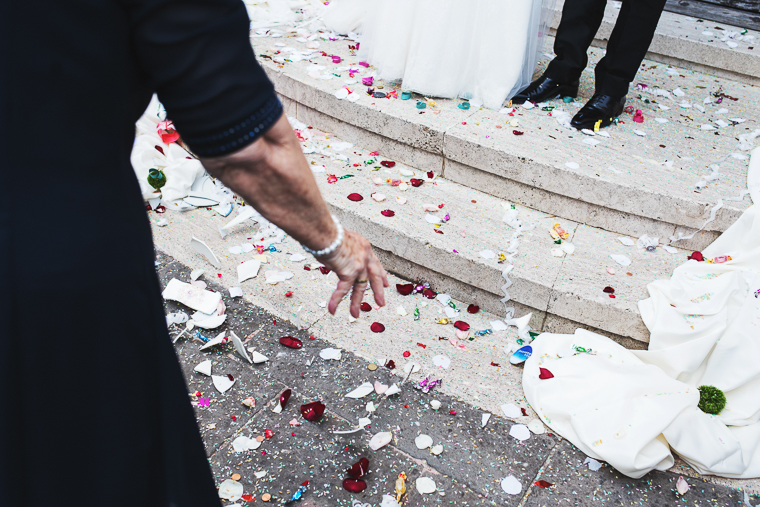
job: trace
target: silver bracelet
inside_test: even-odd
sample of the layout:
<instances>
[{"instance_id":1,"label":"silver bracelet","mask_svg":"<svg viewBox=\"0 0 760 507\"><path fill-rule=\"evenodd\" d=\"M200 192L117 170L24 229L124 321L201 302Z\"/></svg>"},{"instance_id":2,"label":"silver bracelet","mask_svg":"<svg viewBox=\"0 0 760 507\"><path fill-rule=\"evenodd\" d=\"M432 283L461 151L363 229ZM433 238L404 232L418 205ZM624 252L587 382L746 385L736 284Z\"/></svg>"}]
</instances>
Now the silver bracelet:
<instances>
[{"instance_id":1,"label":"silver bracelet","mask_svg":"<svg viewBox=\"0 0 760 507\"><path fill-rule=\"evenodd\" d=\"M338 249L341 245L343 241L344 237L344 229L335 216L331 216L334 222L338 231L337 237L333 243L327 247L321 250L316 251L309 248L302 244L303 249L308 253L315 257L321 257L326 256L331 254Z\"/></svg>"}]
</instances>

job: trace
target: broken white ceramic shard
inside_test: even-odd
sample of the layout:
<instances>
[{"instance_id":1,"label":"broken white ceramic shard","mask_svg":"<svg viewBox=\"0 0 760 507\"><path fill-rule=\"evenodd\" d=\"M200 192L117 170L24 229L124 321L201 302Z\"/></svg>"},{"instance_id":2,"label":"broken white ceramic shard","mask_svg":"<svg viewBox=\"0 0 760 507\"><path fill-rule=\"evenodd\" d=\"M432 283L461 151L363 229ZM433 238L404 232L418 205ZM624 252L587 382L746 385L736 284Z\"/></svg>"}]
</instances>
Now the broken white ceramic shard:
<instances>
[{"instance_id":1,"label":"broken white ceramic shard","mask_svg":"<svg viewBox=\"0 0 760 507\"><path fill-rule=\"evenodd\" d=\"M372 401L371 401L369 402L368 402L365 408L368 413L372 413L375 412L376 408L376 407Z\"/></svg>"},{"instance_id":2,"label":"broken white ceramic shard","mask_svg":"<svg viewBox=\"0 0 760 507\"><path fill-rule=\"evenodd\" d=\"M522 490L522 485L512 474L502 480L501 483L502 490L507 494L512 495L518 495Z\"/></svg>"},{"instance_id":3,"label":"broken white ceramic shard","mask_svg":"<svg viewBox=\"0 0 760 507\"><path fill-rule=\"evenodd\" d=\"M637 129L634 129L633 131L637 136L644 137L647 135L645 132Z\"/></svg>"},{"instance_id":4,"label":"broken white ceramic shard","mask_svg":"<svg viewBox=\"0 0 760 507\"><path fill-rule=\"evenodd\" d=\"M397 501L392 495L384 494L383 499L380 505L380 507L400 507L400 505Z\"/></svg>"},{"instance_id":5,"label":"broken white ceramic shard","mask_svg":"<svg viewBox=\"0 0 760 507\"><path fill-rule=\"evenodd\" d=\"M192 271L190 277L192 281L196 281L198 278L204 274L204 270L202 269L197 269Z\"/></svg>"},{"instance_id":6,"label":"broken white ceramic shard","mask_svg":"<svg viewBox=\"0 0 760 507\"><path fill-rule=\"evenodd\" d=\"M189 317L185 312L178 312L170 313L166 315L167 327L173 324L180 324L184 323L188 321Z\"/></svg>"},{"instance_id":7,"label":"broken white ceramic shard","mask_svg":"<svg viewBox=\"0 0 760 507\"><path fill-rule=\"evenodd\" d=\"M230 389L235 382L235 380L230 380L228 376L219 376L213 375L212 377L213 383L216 389L221 393L223 393Z\"/></svg>"},{"instance_id":8,"label":"broken white ceramic shard","mask_svg":"<svg viewBox=\"0 0 760 507\"><path fill-rule=\"evenodd\" d=\"M377 394L383 394L388 391L389 386L383 384L378 381L374 381L374 389Z\"/></svg>"},{"instance_id":9,"label":"broken white ceramic shard","mask_svg":"<svg viewBox=\"0 0 760 507\"><path fill-rule=\"evenodd\" d=\"M610 254L610 257L617 263L622 266L626 267L630 265L631 264L631 260L626 256L621 254Z\"/></svg>"},{"instance_id":10,"label":"broken white ceramic shard","mask_svg":"<svg viewBox=\"0 0 760 507\"><path fill-rule=\"evenodd\" d=\"M623 245L628 246L634 246L635 242L631 238L627 237L618 237L618 239Z\"/></svg>"},{"instance_id":11,"label":"broken white ceramic shard","mask_svg":"<svg viewBox=\"0 0 760 507\"><path fill-rule=\"evenodd\" d=\"M229 294L231 298L242 297L243 293L242 289L239 287L230 287L229 290Z\"/></svg>"},{"instance_id":12,"label":"broken white ceramic shard","mask_svg":"<svg viewBox=\"0 0 760 507\"><path fill-rule=\"evenodd\" d=\"M588 468L593 471L597 471L601 468L602 464L598 461L592 458L588 457L584 460L584 465L588 465Z\"/></svg>"},{"instance_id":13,"label":"broken white ceramic shard","mask_svg":"<svg viewBox=\"0 0 760 507\"><path fill-rule=\"evenodd\" d=\"M487 424L491 416L491 414L489 413L483 413L481 417L481 427L485 427Z\"/></svg>"},{"instance_id":14,"label":"broken white ceramic shard","mask_svg":"<svg viewBox=\"0 0 760 507\"><path fill-rule=\"evenodd\" d=\"M226 319L226 315L215 315L199 321L194 318L192 320L193 324L197 327L205 329L214 329L218 327L224 323Z\"/></svg>"},{"instance_id":15,"label":"broken white ceramic shard","mask_svg":"<svg viewBox=\"0 0 760 507\"><path fill-rule=\"evenodd\" d=\"M406 203L407 201L408 200L402 197L398 196L396 198L397 203L402 205Z\"/></svg>"},{"instance_id":16,"label":"broken white ceramic shard","mask_svg":"<svg viewBox=\"0 0 760 507\"><path fill-rule=\"evenodd\" d=\"M679 476L676 485L677 492L681 495L683 495L689 491L690 487L686 480L681 476Z\"/></svg>"},{"instance_id":17,"label":"broken white ceramic shard","mask_svg":"<svg viewBox=\"0 0 760 507\"><path fill-rule=\"evenodd\" d=\"M424 434L419 434L415 439L415 444L420 450L429 448L433 443L432 437Z\"/></svg>"},{"instance_id":18,"label":"broken white ceramic shard","mask_svg":"<svg viewBox=\"0 0 760 507\"><path fill-rule=\"evenodd\" d=\"M389 387L385 392L385 397L389 397L390 396L396 394L400 392L400 389L397 384L394 383L394 384Z\"/></svg>"},{"instance_id":19,"label":"broken white ceramic shard","mask_svg":"<svg viewBox=\"0 0 760 507\"><path fill-rule=\"evenodd\" d=\"M212 363L211 360L207 360L198 364L193 370L197 372L207 376L211 376L212 367Z\"/></svg>"},{"instance_id":20,"label":"broken white ceramic shard","mask_svg":"<svg viewBox=\"0 0 760 507\"><path fill-rule=\"evenodd\" d=\"M344 87L345 88L341 88L334 93L334 96L339 99L345 99L347 98L349 94L348 90Z\"/></svg>"},{"instance_id":21,"label":"broken white ceramic shard","mask_svg":"<svg viewBox=\"0 0 760 507\"><path fill-rule=\"evenodd\" d=\"M571 169L579 169L579 164L575 162L568 162L564 164L566 165L565 166Z\"/></svg>"},{"instance_id":22,"label":"broken white ceramic shard","mask_svg":"<svg viewBox=\"0 0 760 507\"><path fill-rule=\"evenodd\" d=\"M247 352L244 347L242 341L234 332L235 331L230 330L230 337L237 352L246 359L249 363L253 364L253 360L249 357Z\"/></svg>"},{"instance_id":23,"label":"broken white ceramic shard","mask_svg":"<svg viewBox=\"0 0 760 507\"><path fill-rule=\"evenodd\" d=\"M237 216L232 220L225 225L219 228L220 233L223 238L229 229L248 220L252 218L258 214L251 206L246 206L241 208Z\"/></svg>"},{"instance_id":24,"label":"broken white ceramic shard","mask_svg":"<svg viewBox=\"0 0 760 507\"><path fill-rule=\"evenodd\" d=\"M374 385L368 382L362 383L362 385L345 395L345 397L355 399L363 398L374 391Z\"/></svg>"},{"instance_id":25,"label":"broken white ceramic shard","mask_svg":"<svg viewBox=\"0 0 760 507\"><path fill-rule=\"evenodd\" d=\"M325 360L340 360L342 356L341 349L331 348L327 348L320 351L320 357Z\"/></svg>"},{"instance_id":26,"label":"broken white ceramic shard","mask_svg":"<svg viewBox=\"0 0 760 507\"><path fill-rule=\"evenodd\" d=\"M545 428L541 421L537 419L534 419L529 422L527 426L530 431L535 434L541 434L545 433Z\"/></svg>"},{"instance_id":27,"label":"broken white ceramic shard","mask_svg":"<svg viewBox=\"0 0 760 507\"><path fill-rule=\"evenodd\" d=\"M238 245L236 245L231 247L230 248L229 246L228 251L233 254L238 255L243 253L242 246Z\"/></svg>"},{"instance_id":28,"label":"broken white ceramic shard","mask_svg":"<svg viewBox=\"0 0 760 507\"><path fill-rule=\"evenodd\" d=\"M668 253L673 254L674 254L678 253L678 249L675 248L669 245L663 245L663 249L667 251Z\"/></svg>"},{"instance_id":29,"label":"broken white ceramic shard","mask_svg":"<svg viewBox=\"0 0 760 507\"><path fill-rule=\"evenodd\" d=\"M382 202L386 200L387 196L384 194L376 193L372 193L374 194L371 194L372 199L376 201L377 202Z\"/></svg>"},{"instance_id":30,"label":"broken white ceramic shard","mask_svg":"<svg viewBox=\"0 0 760 507\"><path fill-rule=\"evenodd\" d=\"M259 271L261 264L260 260L249 260L237 266L238 279L238 283L242 283L248 279L256 277Z\"/></svg>"},{"instance_id":31,"label":"broken white ceramic shard","mask_svg":"<svg viewBox=\"0 0 760 507\"><path fill-rule=\"evenodd\" d=\"M255 472L254 474L257 479L260 479L266 476L268 472L264 471L258 471L260 472Z\"/></svg>"},{"instance_id":32,"label":"broken white ceramic shard","mask_svg":"<svg viewBox=\"0 0 760 507\"><path fill-rule=\"evenodd\" d=\"M433 410L437 410L440 409L441 406L441 402L437 400L432 400L430 403L431 408L433 408Z\"/></svg>"},{"instance_id":33,"label":"broken white ceramic shard","mask_svg":"<svg viewBox=\"0 0 760 507\"><path fill-rule=\"evenodd\" d=\"M432 361L433 365L441 368L448 369L450 365L451 361L448 357L442 355L438 355L438 356L433 357Z\"/></svg>"},{"instance_id":34,"label":"broken white ceramic shard","mask_svg":"<svg viewBox=\"0 0 760 507\"><path fill-rule=\"evenodd\" d=\"M293 278L294 274L289 272L280 271L274 270L270 270L265 273L266 279L266 283L274 285L287 280Z\"/></svg>"},{"instance_id":35,"label":"broken white ceramic shard","mask_svg":"<svg viewBox=\"0 0 760 507\"><path fill-rule=\"evenodd\" d=\"M530 436L530 432L526 425L520 424L515 424L510 428L509 435L521 441L529 440Z\"/></svg>"},{"instance_id":36,"label":"broken white ceramic shard","mask_svg":"<svg viewBox=\"0 0 760 507\"><path fill-rule=\"evenodd\" d=\"M254 364L257 364L268 361L267 357L251 348L248 348L248 352L252 353L251 354L251 357Z\"/></svg>"},{"instance_id":37,"label":"broken white ceramic shard","mask_svg":"<svg viewBox=\"0 0 760 507\"><path fill-rule=\"evenodd\" d=\"M381 432L374 435L371 439L369 443L369 447L373 450L377 450L383 447L389 443L392 439L392 432Z\"/></svg>"},{"instance_id":38,"label":"broken white ceramic shard","mask_svg":"<svg viewBox=\"0 0 760 507\"><path fill-rule=\"evenodd\" d=\"M205 350L212 347L226 342L226 332L222 332L213 339L212 339L207 342L202 346L201 346L199 350Z\"/></svg>"},{"instance_id":39,"label":"broken white ceramic shard","mask_svg":"<svg viewBox=\"0 0 760 507\"><path fill-rule=\"evenodd\" d=\"M447 307L449 302L451 301L451 297L447 294L441 293L443 294L438 294L435 299L440 302L443 306Z\"/></svg>"},{"instance_id":40,"label":"broken white ceramic shard","mask_svg":"<svg viewBox=\"0 0 760 507\"><path fill-rule=\"evenodd\" d=\"M290 261L295 262L300 262L306 259L307 258L303 255L299 254L292 254L289 259Z\"/></svg>"},{"instance_id":41,"label":"broken white ceramic shard","mask_svg":"<svg viewBox=\"0 0 760 507\"><path fill-rule=\"evenodd\" d=\"M191 247L206 258L209 263L218 269L222 266L219 260L213 252L204 242L193 236L190 243Z\"/></svg>"},{"instance_id":42,"label":"broken white ceramic shard","mask_svg":"<svg viewBox=\"0 0 760 507\"><path fill-rule=\"evenodd\" d=\"M416 174L412 171L407 169L400 169L399 172L402 176L411 177L415 175Z\"/></svg>"},{"instance_id":43,"label":"broken white ceramic shard","mask_svg":"<svg viewBox=\"0 0 760 507\"><path fill-rule=\"evenodd\" d=\"M411 373L415 373L419 371L420 370L420 366L418 363L410 362L403 367L402 371L407 374Z\"/></svg>"},{"instance_id":44,"label":"broken white ceramic shard","mask_svg":"<svg viewBox=\"0 0 760 507\"><path fill-rule=\"evenodd\" d=\"M164 299L176 301L181 303L197 311L208 314L214 313L221 299L221 294L201 289L180 281L176 279L172 279L167 285L162 294Z\"/></svg>"},{"instance_id":45,"label":"broken white ceramic shard","mask_svg":"<svg viewBox=\"0 0 760 507\"><path fill-rule=\"evenodd\" d=\"M442 444L438 444L430 448L430 452L434 455L439 455L443 452L443 448L444 449Z\"/></svg>"},{"instance_id":46,"label":"broken white ceramic shard","mask_svg":"<svg viewBox=\"0 0 760 507\"><path fill-rule=\"evenodd\" d=\"M227 479L219 485L219 489L218 493L220 498L231 501L235 501L241 499L244 491L243 485L237 481Z\"/></svg>"},{"instance_id":47,"label":"broken white ceramic shard","mask_svg":"<svg viewBox=\"0 0 760 507\"><path fill-rule=\"evenodd\" d=\"M501 405L501 408L506 417L511 418L521 417L521 412L519 408L515 405L511 403L507 404Z\"/></svg>"},{"instance_id":48,"label":"broken white ceramic shard","mask_svg":"<svg viewBox=\"0 0 760 507\"><path fill-rule=\"evenodd\" d=\"M253 439L243 436L238 436L232 443L233 450L236 452L244 452L250 450L254 450L260 447L261 443L255 439Z\"/></svg>"},{"instance_id":49,"label":"broken white ceramic shard","mask_svg":"<svg viewBox=\"0 0 760 507\"><path fill-rule=\"evenodd\" d=\"M407 312L406 311L402 305L399 305L399 306L396 311L397 314L401 316L406 316L407 314Z\"/></svg>"},{"instance_id":50,"label":"broken white ceramic shard","mask_svg":"<svg viewBox=\"0 0 760 507\"><path fill-rule=\"evenodd\" d=\"M507 324L502 321L498 320L500 321L491 321L490 324L493 331L502 331L508 329L508 328Z\"/></svg>"},{"instance_id":51,"label":"broken white ceramic shard","mask_svg":"<svg viewBox=\"0 0 760 507\"><path fill-rule=\"evenodd\" d=\"M479 255L482 257L486 259L492 259L495 257L495 253L493 251L489 250L484 250L479 253Z\"/></svg>"},{"instance_id":52,"label":"broken white ceramic shard","mask_svg":"<svg viewBox=\"0 0 760 507\"><path fill-rule=\"evenodd\" d=\"M560 247L566 254L571 255L573 254L575 250L575 246L571 243L565 242L563 242Z\"/></svg>"},{"instance_id":53,"label":"broken white ceramic shard","mask_svg":"<svg viewBox=\"0 0 760 507\"><path fill-rule=\"evenodd\" d=\"M420 494L429 494L435 492L437 488L434 480L428 477L419 477L415 482L415 486L417 490Z\"/></svg>"}]
</instances>

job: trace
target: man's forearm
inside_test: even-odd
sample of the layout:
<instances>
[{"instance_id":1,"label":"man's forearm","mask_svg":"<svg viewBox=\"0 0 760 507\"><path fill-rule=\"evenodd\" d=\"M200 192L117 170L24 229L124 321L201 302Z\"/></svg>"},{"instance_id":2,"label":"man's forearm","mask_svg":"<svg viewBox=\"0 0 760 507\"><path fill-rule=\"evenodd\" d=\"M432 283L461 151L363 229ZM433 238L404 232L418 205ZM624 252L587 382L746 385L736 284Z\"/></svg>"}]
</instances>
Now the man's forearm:
<instances>
[{"instance_id":1,"label":"man's forearm","mask_svg":"<svg viewBox=\"0 0 760 507\"><path fill-rule=\"evenodd\" d=\"M201 160L205 168L254 207L266 218L276 224L295 239L310 248L320 250L330 245L337 237L337 230L301 150L300 145L284 115L265 135L241 151L225 157Z\"/></svg>"}]
</instances>

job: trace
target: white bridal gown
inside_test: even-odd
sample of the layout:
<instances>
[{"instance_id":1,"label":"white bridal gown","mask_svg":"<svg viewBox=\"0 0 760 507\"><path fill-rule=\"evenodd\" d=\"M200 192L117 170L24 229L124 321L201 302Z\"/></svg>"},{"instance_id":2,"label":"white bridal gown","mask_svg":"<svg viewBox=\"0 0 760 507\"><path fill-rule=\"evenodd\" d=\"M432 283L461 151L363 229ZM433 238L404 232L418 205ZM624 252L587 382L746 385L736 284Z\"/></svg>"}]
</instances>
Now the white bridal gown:
<instances>
[{"instance_id":1,"label":"white bridal gown","mask_svg":"<svg viewBox=\"0 0 760 507\"><path fill-rule=\"evenodd\" d=\"M671 449L700 473L738 478L760 478L760 297L760 148L754 150L750 162L747 185L753 204L727 231L702 252L705 259L728 256L732 259L721 263L688 261L676 269L670 279L657 281L647 286L651 297L638 303L642 319L651 332L648 351L631 351L602 336L580 329L574 335L542 334L533 342L533 354L526 362L523 377L524 395L545 423L588 455L603 460L630 477L638 478L653 469L665 470L675 463ZM709 415L698 409L699 385L712 385L723 391L728 401L720 415ZM595 355L571 352L575 346L595 350ZM554 378L539 379L539 367L550 371Z\"/></svg>"},{"instance_id":2,"label":"white bridal gown","mask_svg":"<svg viewBox=\"0 0 760 507\"><path fill-rule=\"evenodd\" d=\"M538 57L542 50L554 0L515 0L471 0L467 2L448 0L388 0L370 2L366 0L333 0L326 10L323 20L327 28L340 33L361 31L359 56L377 68L377 77L389 81L401 81L403 91L413 91L426 96L470 99L474 104L496 109L531 81Z\"/></svg>"}]
</instances>

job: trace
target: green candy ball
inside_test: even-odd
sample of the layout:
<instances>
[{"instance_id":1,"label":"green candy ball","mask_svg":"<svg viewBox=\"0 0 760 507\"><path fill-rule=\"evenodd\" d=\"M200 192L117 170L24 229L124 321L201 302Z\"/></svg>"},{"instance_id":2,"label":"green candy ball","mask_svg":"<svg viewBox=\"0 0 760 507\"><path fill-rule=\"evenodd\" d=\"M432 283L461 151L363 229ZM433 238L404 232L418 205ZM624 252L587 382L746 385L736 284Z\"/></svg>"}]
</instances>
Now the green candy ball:
<instances>
[{"instance_id":1,"label":"green candy ball","mask_svg":"<svg viewBox=\"0 0 760 507\"><path fill-rule=\"evenodd\" d=\"M698 406L699 409L706 413L715 415L720 413L725 408L726 402L726 398L723 392L714 386L700 386L699 388L700 394L700 400Z\"/></svg>"},{"instance_id":2,"label":"green candy ball","mask_svg":"<svg viewBox=\"0 0 760 507\"><path fill-rule=\"evenodd\" d=\"M158 190L165 185L167 180L165 174L160 169L153 168L149 169L149 174L147 178L148 183L155 189Z\"/></svg>"}]
</instances>

